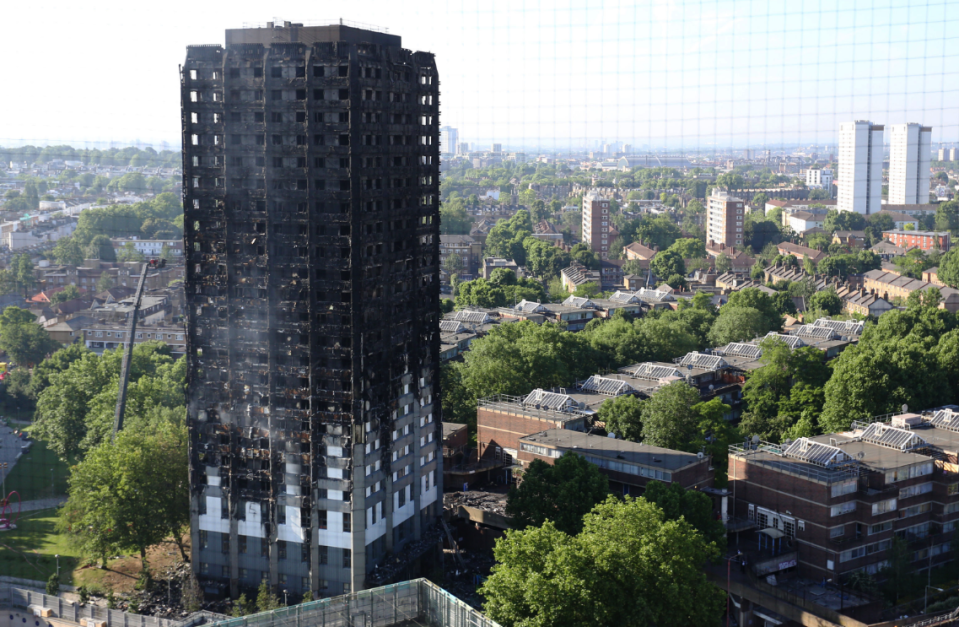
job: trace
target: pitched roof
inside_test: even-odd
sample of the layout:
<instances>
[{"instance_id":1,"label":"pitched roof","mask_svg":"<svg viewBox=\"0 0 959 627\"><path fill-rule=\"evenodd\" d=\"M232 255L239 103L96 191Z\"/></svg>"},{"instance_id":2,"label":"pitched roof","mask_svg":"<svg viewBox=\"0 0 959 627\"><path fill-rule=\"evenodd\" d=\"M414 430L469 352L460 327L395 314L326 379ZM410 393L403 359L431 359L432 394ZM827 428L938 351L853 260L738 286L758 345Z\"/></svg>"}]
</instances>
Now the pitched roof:
<instances>
[{"instance_id":1,"label":"pitched roof","mask_svg":"<svg viewBox=\"0 0 959 627\"><path fill-rule=\"evenodd\" d=\"M638 242L634 242L624 247L624 249L647 259L653 258L658 252Z\"/></svg>"}]
</instances>

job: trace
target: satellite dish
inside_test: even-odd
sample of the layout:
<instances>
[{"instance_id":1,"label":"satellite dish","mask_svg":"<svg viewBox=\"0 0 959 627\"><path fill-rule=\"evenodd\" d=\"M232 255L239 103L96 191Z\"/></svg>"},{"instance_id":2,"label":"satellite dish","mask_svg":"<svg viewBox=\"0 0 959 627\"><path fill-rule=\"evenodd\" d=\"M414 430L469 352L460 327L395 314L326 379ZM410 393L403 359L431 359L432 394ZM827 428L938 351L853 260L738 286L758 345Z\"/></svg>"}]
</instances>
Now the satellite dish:
<instances>
[{"instance_id":1,"label":"satellite dish","mask_svg":"<svg viewBox=\"0 0 959 627\"><path fill-rule=\"evenodd\" d=\"M904 403L901 408L903 413L909 412L908 411L908 405Z\"/></svg>"},{"instance_id":2,"label":"satellite dish","mask_svg":"<svg viewBox=\"0 0 959 627\"><path fill-rule=\"evenodd\" d=\"M754 444L758 444L760 441L760 437L757 435L753 435L752 438L752 443Z\"/></svg>"},{"instance_id":3,"label":"satellite dish","mask_svg":"<svg viewBox=\"0 0 959 627\"><path fill-rule=\"evenodd\" d=\"M857 453L857 459L861 460L865 457L865 453L862 451L861 451Z\"/></svg>"},{"instance_id":4,"label":"satellite dish","mask_svg":"<svg viewBox=\"0 0 959 627\"><path fill-rule=\"evenodd\" d=\"M709 390L712 391L713 391L715 386L712 384L709 385Z\"/></svg>"},{"instance_id":5,"label":"satellite dish","mask_svg":"<svg viewBox=\"0 0 959 627\"><path fill-rule=\"evenodd\" d=\"M616 439L616 434L612 432L610 432L607 437L611 439Z\"/></svg>"}]
</instances>

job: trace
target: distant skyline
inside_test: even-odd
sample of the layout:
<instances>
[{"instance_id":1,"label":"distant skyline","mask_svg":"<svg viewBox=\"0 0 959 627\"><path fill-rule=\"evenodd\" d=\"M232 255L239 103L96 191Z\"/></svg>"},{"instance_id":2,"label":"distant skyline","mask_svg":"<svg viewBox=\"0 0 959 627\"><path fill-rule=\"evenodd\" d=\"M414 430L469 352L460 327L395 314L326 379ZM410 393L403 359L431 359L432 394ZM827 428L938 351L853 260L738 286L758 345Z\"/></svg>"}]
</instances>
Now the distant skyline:
<instances>
[{"instance_id":1,"label":"distant skyline","mask_svg":"<svg viewBox=\"0 0 959 627\"><path fill-rule=\"evenodd\" d=\"M277 21L366 21L402 37L404 47L436 53L441 77L441 124L459 128L460 141L479 145L497 142L511 148L565 150L591 147L595 142L612 141L690 152L837 143L839 123L863 118L882 124L917 122L933 127L932 144L959 142L959 2L797 0L789 3L754 0L617 2L504 0L403 3L363 0L325 10L315 3L286 0L269 5ZM179 69L189 44L224 43L224 29L273 20L260 2L241 0L227 4L171 2L141 6L109 1L95 5L15 3L4 10L8 30L0 43L7 96L0 107L0 145L103 141L126 145L138 139L157 148L164 141L179 147Z\"/></svg>"}]
</instances>

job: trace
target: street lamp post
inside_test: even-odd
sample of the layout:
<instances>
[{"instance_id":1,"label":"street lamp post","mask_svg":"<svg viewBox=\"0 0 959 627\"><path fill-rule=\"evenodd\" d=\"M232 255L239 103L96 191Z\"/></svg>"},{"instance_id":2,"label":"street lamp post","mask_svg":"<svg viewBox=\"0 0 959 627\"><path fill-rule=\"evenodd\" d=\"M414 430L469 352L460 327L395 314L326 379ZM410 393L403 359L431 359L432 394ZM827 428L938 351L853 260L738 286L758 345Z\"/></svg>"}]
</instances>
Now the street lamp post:
<instances>
[{"instance_id":1,"label":"street lamp post","mask_svg":"<svg viewBox=\"0 0 959 627\"><path fill-rule=\"evenodd\" d=\"M727 627L730 625L730 599L731 593L730 589L731 585L731 562L733 559L737 559L741 557L742 553L740 550L734 555L726 557L727 565Z\"/></svg>"},{"instance_id":2,"label":"street lamp post","mask_svg":"<svg viewBox=\"0 0 959 627\"><path fill-rule=\"evenodd\" d=\"M936 587L931 586L926 584L924 592L924 615L927 611L928 605L928 590L931 589L935 590L939 592L943 592L943 589Z\"/></svg>"},{"instance_id":3,"label":"street lamp post","mask_svg":"<svg viewBox=\"0 0 959 627\"><path fill-rule=\"evenodd\" d=\"M57 578L59 579L60 566L59 565L59 556L57 553L55 556L56 560L57 574Z\"/></svg>"},{"instance_id":4,"label":"street lamp post","mask_svg":"<svg viewBox=\"0 0 959 627\"><path fill-rule=\"evenodd\" d=\"M287 597L288 595L288 590L286 589L283 590L284 598L284 606L288 605Z\"/></svg>"}]
</instances>

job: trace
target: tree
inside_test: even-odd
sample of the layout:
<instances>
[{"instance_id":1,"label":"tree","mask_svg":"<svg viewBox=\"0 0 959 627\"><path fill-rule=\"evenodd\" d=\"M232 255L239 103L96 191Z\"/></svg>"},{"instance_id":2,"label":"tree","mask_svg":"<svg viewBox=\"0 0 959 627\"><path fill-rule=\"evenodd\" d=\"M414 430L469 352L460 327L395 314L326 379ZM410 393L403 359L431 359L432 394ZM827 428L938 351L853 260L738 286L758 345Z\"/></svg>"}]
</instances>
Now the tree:
<instances>
[{"instance_id":1,"label":"tree","mask_svg":"<svg viewBox=\"0 0 959 627\"><path fill-rule=\"evenodd\" d=\"M466 206L462 199L457 198L448 200L442 203L440 209L440 230L441 234L459 234L464 235L469 233L472 223L472 219L466 211Z\"/></svg>"},{"instance_id":2,"label":"tree","mask_svg":"<svg viewBox=\"0 0 959 627\"><path fill-rule=\"evenodd\" d=\"M614 433L619 437L634 442L640 442L642 433L642 401L633 395L622 395L605 400L600 407L597 418L605 423L607 432Z\"/></svg>"},{"instance_id":3,"label":"tree","mask_svg":"<svg viewBox=\"0 0 959 627\"><path fill-rule=\"evenodd\" d=\"M83 249L77 241L72 237L66 237L59 240L51 252L56 263L63 265L82 265L84 258Z\"/></svg>"},{"instance_id":4,"label":"tree","mask_svg":"<svg viewBox=\"0 0 959 627\"><path fill-rule=\"evenodd\" d=\"M71 284L64 287L64 289L54 294L50 301L53 304L57 304L80 298L80 294L79 290L76 286Z\"/></svg>"},{"instance_id":5,"label":"tree","mask_svg":"<svg viewBox=\"0 0 959 627\"><path fill-rule=\"evenodd\" d=\"M650 480L642 497L662 509L666 520L678 520L683 519L701 534L706 542L714 544L723 551L726 544L726 531L724 525L714 516L712 501L707 494L694 490L686 490L679 482L669 483Z\"/></svg>"},{"instance_id":6,"label":"tree","mask_svg":"<svg viewBox=\"0 0 959 627\"><path fill-rule=\"evenodd\" d=\"M145 255L136 248L133 242L126 242L116 254L116 260L119 262L143 262L145 259Z\"/></svg>"},{"instance_id":7,"label":"tree","mask_svg":"<svg viewBox=\"0 0 959 627\"><path fill-rule=\"evenodd\" d=\"M668 249L658 253L649 263L650 269L656 276L662 279L666 279L674 275L686 276L686 271L684 259L678 251L672 249Z\"/></svg>"},{"instance_id":8,"label":"tree","mask_svg":"<svg viewBox=\"0 0 959 627\"><path fill-rule=\"evenodd\" d=\"M594 282L586 282L576 287L573 293L574 296L584 298L592 298L601 292L600 287Z\"/></svg>"},{"instance_id":9,"label":"tree","mask_svg":"<svg viewBox=\"0 0 959 627\"><path fill-rule=\"evenodd\" d=\"M66 370L50 377L50 384L38 395L35 434L63 459L94 449L111 432L118 390L118 379L122 357L122 350L107 351L100 357L87 352L70 363ZM168 420L176 414L185 412L185 384L186 364L184 358L174 361L169 354L169 346L159 342L145 342L134 347L128 388L127 425L149 425Z\"/></svg>"},{"instance_id":10,"label":"tree","mask_svg":"<svg viewBox=\"0 0 959 627\"><path fill-rule=\"evenodd\" d=\"M823 432L836 432L846 430L853 420L864 420L898 410L904 404L917 408L934 407L955 402L955 387L949 382L959 382L959 337L957 317L947 311L923 304L903 310L884 313L875 325L867 325L858 344L849 347L831 362L832 374L824 388L824 406L818 422Z\"/></svg>"},{"instance_id":11,"label":"tree","mask_svg":"<svg viewBox=\"0 0 959 627\"><path fill-rule=\"evenodd\" d=\"M632 627L659 625L692 626L713 624L719 620L723 607L723 594L707 580L701 566L719 554L717 547L707 542L686 520L667 520L661 509L648 501L627 496L623 502L611 497L585 517L582 532L575 536L566 535L551 523L521 531L509 531L497 542L494 552L497 563L479 592L486 598L484 610L491 619L506 627L592 627L599 624ZM679 599L695 599L695 603L682 603Z\"/></svg>"},{"instance_id":12,"label":"tree","mask_svg":"<svg viewBox=\"0 0 959 627\"><path fill-rule=\"evenodd\" d=\"M7 306L0 315L0 335L8 328L18 325L32 323L36 320L36 316L27 310L14 306Z\"/></svg>"},{"instance_id":13,"label":"tree","mask_svg":"<svg viewBox=\"0 0 959 627\"><path fill-rule=\"evenodd\" d=\"M894 604L898 604L900 596L910 588L914 575L912 568L912 552L906 540L895 535L891 540L891 544L887 553L887 565L881 572L886 578L885 586L888 597Z\"/></svg>"},{"instance_id":14,"label":"tree","mask_svg":"<svg viewBox=\"0 0 959 627\"><path fill-rule=\"evenodd\" d=\"M692 406L700 402L699 391L682 381L675 381L660 388L643 404L641 417L643 441L648 444L665 448L681 449L694 438L698 424L698 415Z\"/></svg>"},{"instance_id":15,"label":"tree","mask_svg":"<svg viewBox=\"0 0 959 627\"><path fill-rule=\"evenodd\" d=\"M814 347L802 347L792 351L780 338L768 338L760 342L762 366L749 373L742 392L746 407L739 427L744 435L759 435L762 439L775 442L780 441L784 435L800 418L806 409L818 412L823 402L821 391L830 374L828 367L823 364L821 351Z\"/></svg>"},{"instance_id":16,"label":"tree","mask_svg":"<svg viewBox=\"0 0 959 627\"><path fill-rule=\"evenodd\" d=\"M266 581L262 581L259 587L256 602L258 612L266 612L280 608L282 605L277 595L273 594Z\"/></svg>"},{"instance_id":17,"label":"tree","mask_svg":"<svg viewBox=\"0 0 959 627\"><path fill-rule=\"evenodd\" d=\"M582 265L588 269L597 270L600 266L600 260L598 255L591 250L587 244L583 243L579 243L572 247L570 254L571 260Z\"/></svg>"},{"instance_id":18,"label":"tree","mask_svg":"<svg viewBox=\"0 0 959 627\"><path fill-rule=\"evenodd\" d=\"M15 363L23 365L32 365L38 363L45 357L59 348L60 344L51 338L45 329L35 323L31 322L23 324L3 325L0 337L0 350L7 353Z\"/></svg>"},{"instance_id":19,"label":"tree","mask_svg":"<svg viewBox=\"0 0 959 627\"><path fill-rule=\"evenodd\" d=\"M836 231L854 231L863 230L866 225L866 221L865 216L854 211L839 211L835 209L829 209L823 223L823 230L827 233L833 233Z\"/></svg>"},{"instance_id":20,"label":"tree","mask_svg":"<svg viewBox=\"0 0 959 627\"><path fill-rule=\"evenodd\" d=\"M523 300L538 302L545 302L546 294L542 284L535 280L526 278L518 279L513 271L504 268L495 269L489 280L481 278L459 284L455 298L457 308L465 308L470 306L490 308L511 306Z\"/></svg>"},{"instance_id":21,"label":"tree","mask_svg":"<svg viewBox=\"0 0 959 627\"><path fill-rule=\"evenodd\" d=\"M450 253L445 258L442 265L443 269L451 276L455 274L459 274L463 269L462 258L456 253Z\"/></svg>"},{"instance_id":22,"label":"tree","mask_svg":"<svg viewBox=\"0 0 959 627\"><path fill-rule=\"evenodd\" d=\"M938 278L944 283L950 287L955 288L959 288L959 246L952 249L941 258L938 268Z\"/></svg>"},{"instance_id":23,"label":"tree","mask_svg":"<svg viewBox=\"0 0 959 627\"><path fill-rule=\"evenodd\" d=\"M115 282L111 274L103 272L99 278L96 285L96 289L101 292L108 290L115 286Z\"/></svg>"},{"instance_id":24,"label":"tree","mask_svg":"<svg viewBox=\"0 0 959 627\"><path fill-rule=\"evenodd\" d=\"M762 312L752 307L731 307L728 303L720 309L720 314L709 333L709 340L715 346L723 346L729 343L747 341L764 335L769 331Z\"/></svg>"},{"instance_id":25,"label":"tree","mask_svg":"<svg viewBox=\"0 0 959 627\"><path fill-rule=\"evenodd\" d=\"M954 232L959 231L959 201L952 200L941 204L937 208L935 216L935 230L942 231L948 230Z\"/></svg>"},{"instance_id":26,"label":"tree","mask_svg":"<svg viewBox=\"0 0 959 627\"><path fill-rule=\"evenodd\" d=\"M565 250L533 237L527 237L523 244L526 254L526 267L527 271L538 277L549 278L558 277L562 269L568 267L571 262L571 256Z\"/></svg>"},{"instance_id":27,"label":"tree","mask_svg":"<svg viewBox=\"0 0 959 627\"><path fill-rule=\"evenodd\" d=\"M721 253L717 257L715 261L715 265L717 272L722 273L727 273L732 271L732 262L729 256L725 253Z\"/></svg>"},{"instance_id":28,"label":"tree","mask_svg":"<svg viewBox=\"0 0 959 627\"><path fill-rule=\"evenodd\" d=\"M529 213L525 210L520 210L508 220L501 220L491 229L486 241L486 250L489 255L503 257L515 260L518 265L525 265L525 252L522 243L532 232L532 224Z\"/></svg>"},{"instance_id":29,"label":"tree","mask_svg":"<svg viewBox=\"0 0 959 627\"><path fill-rule=\"evenodd\" d=\"M69 534L86 553L98 558L104 563L109 552L132 550L139 551L144 571L147 567L145 549L171 536L178 540L189 521L189 486L186 420L176 423L159 424L148 430L127 427L117 435L116 441L106 440L71 470L69 481L68 501L60 511L59 531Z\"/></svg>"},{"instance_id":30,"label":"tree","mask_svg":"<svg viewBox=\"0 0 959 627\"><path fill-rule=\"evenodd\" d=\"M112 262L117 261L117 256L115 250L109 237L105 235L98 235L92 238L85 251L86 258Z\"/></svg>"},{"instance_id":31,"label":"tree","mask_svg":"<svg viewBox=\"0 0 959 627\"><path fill-rule=\"evenodd\" d=\"M557 459L552 466L541 460L533 460L525 472L519 487L512 487L507 496L506 513L511 519L511 526L518 530L541 526L549 520L558 530L573 536L582 530L583 517L606 498L609 493L608 479L597 467L578 454L570 452Z\"/></svg>"},{"instance_id":32,"label":"tree","mask_svg":"<svg viewBox=\"0 0 959 627\"><path fill-rule=\"evenodd\" d=\"M668 249L674 251L679 254L681 259L700 259L706 257L705 243L701 239L687 238L682 238L675 241Z\"/></svg>"},{"instance_id":33,"label":"tree","mask_svg":"<svg viewBox=\"0 0 959 627\"><path fill-rule=\"evenodd\" d=\"M843 301L837 294L834 289L827 289L815 293L809 298L808 309L820 312L831 317L837 315L842 311L843 305Z\"/></svg>"},{"instance_id":34,"label":"tree","mask_svg":"<svg viewBox=\"0 0 959 627\"><path fill-rule=\"evenodd\" d=\"M779 332L782 327L782 317L772 300L770 296L757 288L747 288L731 293L727 303L720 311L720 318L725 308L746 307L751 307L759 311L763 314L765 330L762 335L769 331Z\"/></svg>"},{"instance_id":35,"label":"tree","mask_svg":"<svg viewBox=\"0 0 959 627\"><path fill-rule=\"evenodd\" d=\"M59 576L55 571L48 579L46 583L45 591L47 595L52 596L59 596L60 585Z\"/></svg>"},{"instance_id":36,"label":"tree","mask_svg":"<svg viewBox=\"0 0 959 627\"><path fill-rule=\"evenodd\" d=\"M31 393L36 397L48 387L55 376L67 370L71 364L87 355L92 353L83 343L74 343L67 347L58 350L38 364L34 369L30 383Z\"/></svg>"}]
</instances>

